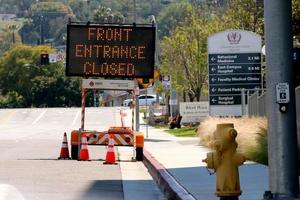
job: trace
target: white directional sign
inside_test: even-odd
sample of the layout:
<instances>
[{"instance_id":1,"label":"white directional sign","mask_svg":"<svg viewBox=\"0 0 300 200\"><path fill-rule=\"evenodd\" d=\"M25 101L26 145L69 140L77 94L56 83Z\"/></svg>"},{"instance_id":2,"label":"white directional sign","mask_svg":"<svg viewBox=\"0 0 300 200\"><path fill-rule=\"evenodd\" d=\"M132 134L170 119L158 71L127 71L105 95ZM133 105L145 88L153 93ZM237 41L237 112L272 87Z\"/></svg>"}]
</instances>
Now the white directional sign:
<instances>
[{"instance_id":1,"label":"white directional sign","mask_svg":"<svg viewBox=\"0 0 300 200\"><path fill-rule=\"evenodd\" d=\"M134 81L132 80L110 80L104 79L106 80L94 79L83 79L82 86L83 88L92 89L101 89L106 90L104 89L111 90L133 90L134 88Z\"/></svg>"},{"instance_id":2,"label":"white directional sign","mask_svg":"<svg viewBox=\"0 0 300 200\"><path fill-rule=\"evenodd\" d=\"M208 38L208 50L209 90L210 114L215 115L240 115L240 111L236 112L235 109L240 109L241 101L241 93L242 89L260 89L262 85L261 64L261 37L258 35L252 32L241 30L228 30L213 35Z\"/></svg>"}]
</instances>

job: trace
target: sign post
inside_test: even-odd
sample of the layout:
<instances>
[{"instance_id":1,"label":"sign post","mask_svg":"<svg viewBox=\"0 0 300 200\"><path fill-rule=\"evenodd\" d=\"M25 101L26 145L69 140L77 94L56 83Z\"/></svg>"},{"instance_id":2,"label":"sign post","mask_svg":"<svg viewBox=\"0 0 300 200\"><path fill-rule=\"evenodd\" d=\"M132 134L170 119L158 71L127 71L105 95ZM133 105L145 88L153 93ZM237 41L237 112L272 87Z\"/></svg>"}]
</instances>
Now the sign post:
<instances>
[{"instance_id":1,"label":"sign post","mask_svg":"<svg viewBox=\"0 0 300 200\"><path fill-rule=\"evenodd\" d=\"M230 30L222 32L213 35L208 38L208 59L209 77L209 91L210 113L211 115L232 116L241 116L242 114L241 106L242 100L242 89L260 89L262 86L261 63L261 37L254 33L242 30Z\"/></svg>"}]
</instances>

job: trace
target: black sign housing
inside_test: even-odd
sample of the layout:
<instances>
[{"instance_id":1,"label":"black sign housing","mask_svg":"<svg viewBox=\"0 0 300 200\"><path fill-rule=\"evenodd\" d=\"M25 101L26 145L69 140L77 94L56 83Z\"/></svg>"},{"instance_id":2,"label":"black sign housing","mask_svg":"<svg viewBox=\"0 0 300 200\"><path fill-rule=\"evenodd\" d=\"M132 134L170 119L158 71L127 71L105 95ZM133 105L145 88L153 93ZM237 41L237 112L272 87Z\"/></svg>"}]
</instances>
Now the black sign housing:
<instances>
[{"instance_id":1,"label":"black sign housing","mask_svg":"<svg viewBox=\"0 0 300 200\"><path fill-rule=\"evenodd\" d=\"M107 25L87 25L69 24L67 27L67 44L66 67L66 75L69 76L94 77L111 77L134 78L152 78L154 73L155 41L155 26L125 25L115 25L111 24Z\"/></svg>"},{"instance_id":2,"label":"black sign housing","mask_svg":"<svg viewBox=\"0 0 300 200\"><path fill-rule=\"evenodd\" d=\"M262 84L261 65L261 53L233 53L229 54L225 53L221 53L219 54L209 54L208 60L209 68L209 85L210 101L210 105L237 105L241 104L241 93L242 89L260 89Z\"/></svg>"}]
</instances>

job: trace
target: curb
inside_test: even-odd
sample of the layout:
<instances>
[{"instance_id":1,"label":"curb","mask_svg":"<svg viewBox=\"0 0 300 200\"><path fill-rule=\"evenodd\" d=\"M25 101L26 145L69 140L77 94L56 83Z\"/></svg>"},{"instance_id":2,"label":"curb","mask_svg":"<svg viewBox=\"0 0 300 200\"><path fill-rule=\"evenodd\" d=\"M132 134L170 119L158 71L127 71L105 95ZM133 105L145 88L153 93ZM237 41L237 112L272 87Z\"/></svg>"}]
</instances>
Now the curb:
<instances>
[{"instance_id":1,"label":"curb","mask_svg":"<svg viewBox=\"0 0 300 200\"><path fill-rule=\"evenodd\" d=\"M172 175L168 172L166 168L155 159L149 152L144 149L143 152L144 157L143 162L145 166L146 166L153 178L157 183L162 191L166 195L167 199L182 200L196 200L187 190L178 183Z\"/></svg>"}]
</instances>

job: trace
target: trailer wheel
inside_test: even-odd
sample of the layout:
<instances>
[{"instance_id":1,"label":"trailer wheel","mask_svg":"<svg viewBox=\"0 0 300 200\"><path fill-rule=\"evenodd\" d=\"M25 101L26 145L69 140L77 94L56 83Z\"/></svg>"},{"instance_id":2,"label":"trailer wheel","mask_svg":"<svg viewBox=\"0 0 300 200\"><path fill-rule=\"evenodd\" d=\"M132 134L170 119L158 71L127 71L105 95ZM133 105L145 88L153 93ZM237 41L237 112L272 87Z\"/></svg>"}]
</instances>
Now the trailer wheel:
<instances>
[{"instance_id":1,"label":"trailer wheel","mask_svg":"<svg viewBox=\"0 0 300 200\"><path fill-rule=\"evenodd\" d=\"M139 161L143 161L143 148L141 147L137 147L136 150L136 160Z\"/></svg>"},{"instance_id":2,"label":"trailer wheel","mask_svg":"<svg viewBox=\"0 0 300 200\"><path fill-rule=\"evenodd\" d=\"M71 145L71 157L73 160L77 160L78 158L78 145Z\"/></svg>"}]
</instances>

